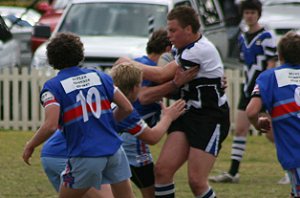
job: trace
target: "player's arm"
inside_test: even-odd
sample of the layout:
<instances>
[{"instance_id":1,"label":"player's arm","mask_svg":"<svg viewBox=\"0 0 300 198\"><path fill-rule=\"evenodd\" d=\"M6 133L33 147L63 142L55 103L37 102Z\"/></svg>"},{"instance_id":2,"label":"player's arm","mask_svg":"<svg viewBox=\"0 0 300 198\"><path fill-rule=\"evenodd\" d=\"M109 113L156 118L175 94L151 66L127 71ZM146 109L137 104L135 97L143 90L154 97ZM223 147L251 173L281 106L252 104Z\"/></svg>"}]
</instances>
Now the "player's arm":
<instances>
[{"instance_id":1,"label":"player's arm","mask_svg":"<svg viewBox=\"0 0 300 198\"><path fill-rule=\"evenodd\" d=\"M277 58L274 58L267 61L267 69L273 68L276 67L277 62Z\"/></svg>"},{"instance_id":2,"label":"player's arm","mask_svg":"<svg viewBox=\"0 0 300 198\"><path fill-rule=\"evenodd\" d=\"M148 87L144 87L140 90L138 98L139 98L140 103L144 105L149 104L162 99L164 97L172 93L185 84L195 78L198 72L199 68L197 67L192 67L192 68L188 70L184 70L180 67L178 67L176 71L176 73L173 79L160 85Z\"/></svg>"},{"instance_id":3,"label":"player's arm","mask_svg":"<svg viewBox=\"0 0 300 198\"><path fill-rule=\"evenodd\" d=\"M45 141L56 131L58 124L59 117L60 111L60 106L58 105L53 104L46 107L45 108L45 119L43 123L32 138L32 139L28 141L24 149L23 154L23 159L26 163L30 165L29 160L31 156L34 151L34 149Z\"/></svg>"},{"instance_id":4,"label":"player's arm","mask_svg":"<svg viewBox=\"0 0 300 198\"><path fill-rule=\"evenodd\" d=\"M162 115L160 121L153 127L152 128L148 127L144 129L144 132L137 136L138 138L142 140L146 143L152 145L157 144L169 127L172 122L173 121L179 117L180 115L184 113L185 102L182 100L178 100L170 106L166 108L163 104L162 107Z\"/></svg>"},{"instance_id":5,"label":"player's arm","mask_svg":"<svg viewBox=\"0 0 300 198\"><path fill-rule=\"evenodd\" d=\"M276 52L277 50L276 43L276 39L274 35L271 35L271 37L267 39L264 40L261 45L262 45L263 49L264 49L264 53L266 57L267 65L267 69L273 68L276 67L277 62L278 58L278 56Z\"/></svg>"},{"instance_id":6,"label":"player's arm","mask_svg":"<svg viewBox=\"0 0 300 198\"><path fill-rule=\"evenodd\" d=\"M260 94L259 87L260 86L256 85L252 93L252 97L246 109L246 113L249 120L252 125L258 130L262 132L266 132L270 130L271 128L271 122L269 117L265 116L259 116L262 108L263 107L262 100Z\"/></svg>"},{"instance_id":7,"label":"player's arm","mask_svg":"<svg viewBox=\"0 0 300 198\"><path fill-rule=\"evenodd\" d=\"M133 110L133 108L130 102L122 92L117 88L116 87L113 100L114 102L117 106L113 113L114 113L114 117L116 121L120 121L127 117Z\"/></svg>"},{"instance_id":8,"label":"player's arm","mask_svg":"<svg viewBox=\"0 0 300 198\"><path fill-rule=\"evenodd\" d=\"M124 62L128 62L132 63L138 67L142 69L143 73L143 78L160 84L168 81L172 79L173 79L174 76L177 68L179 67L175 61L173 61L169 63L163 67L155 67L147 65L131 60L127 58L120 58L116 61L115 65Z\"/></svg>"}]
</instances>

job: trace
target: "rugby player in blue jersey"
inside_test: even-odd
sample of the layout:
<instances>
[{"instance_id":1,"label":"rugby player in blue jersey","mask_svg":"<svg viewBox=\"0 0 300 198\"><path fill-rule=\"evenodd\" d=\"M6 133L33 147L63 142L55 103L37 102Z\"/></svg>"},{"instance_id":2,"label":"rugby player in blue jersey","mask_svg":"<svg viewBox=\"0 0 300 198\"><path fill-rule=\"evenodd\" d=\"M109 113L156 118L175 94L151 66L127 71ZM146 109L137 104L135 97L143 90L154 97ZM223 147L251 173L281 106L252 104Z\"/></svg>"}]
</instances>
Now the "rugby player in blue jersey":
<instances>
[{"instance_id":1,"label":"rugby player in blue jersey","mask_svg":"<svg viewBox=\"0 0 300 198\"><path fill-rule=\"evenodd\" d=\"M300 198L300 115L299 117L300 108L300 37L299 33L293 32L289 32L281 38L278 47L279 59L282 65L278 67L262 72L258 77L256 81L256 85L252 93L252 98L246 109L247 116L256 129L263 132L273 129L275 144L277 152L277 157L283 169L287 172L290 179L292 190L291 197ZM270 115L271 118L267 117L260 117L259 114L262 107L266 109Z\"/></svg>"},{"instance_id":2,"label":"rugby player in blue jersey","mask_svg":"<svg viewBox=\"0 0 300 198\"><path fill-rule=\"evenodd\" d=\"M134 197L129 180L131 174L126 156L121 146L122 142L115 129L115 121L120 121L129 115L134 110L130 102L119 89L115 87L110 76L102 72L78 67L84 57L83 52L83 45L78 36L70 33L60 33L53 38L47 46L47 56L50 64L56 69L60 70L56 76L46 82L41 92L41 102L45 109L45 119L41 126L31 140L28 141L24 149L23 156L24 161L29 165L29 160L34 151L34 149L46 140L59 128L66 139L68 161L64 171L61 175L62 184L60 188L59 198L77 198L81 197L92 187L99 189L102 182L111 184L113 193L116 198L125 198ZM112 101L118 106L113 113L111 106Z\"/></svg>"}]
</instances>

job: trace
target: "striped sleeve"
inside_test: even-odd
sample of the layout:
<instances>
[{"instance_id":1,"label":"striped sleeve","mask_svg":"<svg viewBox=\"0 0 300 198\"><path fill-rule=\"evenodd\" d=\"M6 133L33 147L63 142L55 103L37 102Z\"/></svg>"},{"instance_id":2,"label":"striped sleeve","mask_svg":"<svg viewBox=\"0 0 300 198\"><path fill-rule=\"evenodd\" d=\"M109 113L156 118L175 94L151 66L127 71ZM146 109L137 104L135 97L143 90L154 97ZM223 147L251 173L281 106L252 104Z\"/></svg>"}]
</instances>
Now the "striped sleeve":
<instances>
[{"instance_id":1,"label":"striped sleeve","mask_svg":"<svg viewBox=\"0 0 300 198\"><path fill-rule=\"evenodd\" d=\"M262 41L262 45L264 49L264 52L266 56L267 61L271 59L276 59L277 57L276 39L276 38L273 34L269 33L269 35Z\"/></svg>"},{"instance_id":2,"label":"striped sleeve","mask_svg":"<svg viewBox=\"0 0 300 198\"><path fill-rule=\"evenodd\" d=\"M127 129L128 132L132 135L137 136L143 133L145 129L148 126L143 119L140 119L139 121Z\"/></svg>"},{"instance_id":3,"label":"striped sleeve","mask_svg":"<svg viewBox=\"0 0 300 198\"><path fill-rule=\"evenodd\" d=\"M45 91L45 92L41 94L41 103L44 108L45 108L50 105L55 105L60 106L57 100L53 94L49 91Z\"/></svg>"}]
</instances>

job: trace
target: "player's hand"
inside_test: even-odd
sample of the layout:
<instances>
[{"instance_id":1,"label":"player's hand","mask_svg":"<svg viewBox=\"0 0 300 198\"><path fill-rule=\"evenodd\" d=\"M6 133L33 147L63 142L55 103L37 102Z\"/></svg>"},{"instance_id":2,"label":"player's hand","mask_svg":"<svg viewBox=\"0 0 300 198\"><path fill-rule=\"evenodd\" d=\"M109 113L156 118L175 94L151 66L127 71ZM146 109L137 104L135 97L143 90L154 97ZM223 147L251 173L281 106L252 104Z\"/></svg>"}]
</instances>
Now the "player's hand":
<instances>
[{"instance_id":1,"label":"player's hand","mask_svg":"<svg viewBox=\"0 0 300 198\"><path fill-rule=\"evenodd\" d=\"M29 165L31 165L29 161L29 160L31 157L34 151L34 148L30 146L30 144L31 143L27 142L23 152L23 156L22 156L25 163Z\"/></svg>"},{"instance_id":2,"label":"player's hand","mask_svg":"<svg viewBox=\"0 0 300 198\"><path fill-rule=\"evenodd\" d=\"M257 126L256 128L263 133L265 133L271 130L272 126L271 128L271 123L270 118L266 117L259 117L258 119Z\"/></svg>"},{"instance_id":3,"label":"player's hand","mask_svg":"<svg viewBox=\"0 0 300 198\"><path fill-rule=\"evenodd\" d=\"M227 77L225 76L223 76L221 80L221 88L226 89L228 86Z\"/></svg>"},{"instance_id":4,"label":"player's hand","mask_svg":"<svg viewBox=\"0 0 300 198\"><path fill-rule=\"evenodd\" d=\"M182 86L195 78L200 68L195 66L187 70L185 70L181 67L178 67L175 74L173 81L176 85L178 88Z\"/></svg>"},{"instance_id":5,"label":"player's hand","mask_svg":"<svg viewBox=\"0 0 300 198\"><path fill-rule=\"evenodd\" d=\"M127 63L125 62L130 63L132 60L130 58L126 57L121 57L119 58L118 58L116 62L115 62L113 66L115 66L122 63Z\"/></svg>"},{"instance_id":6,"label":"player's hand","mask_svg":"<svg viewBox=\"0 0 300 198\"><path fill-rule=\"evenodd\" d=\"M177 118L185 112L185 108L186 102L184 100L180 99L176 101L173 104L168 107L165 107L161 102L162 114L169 117L172 121L177 119Z\"/></svg>"}]
</instances>

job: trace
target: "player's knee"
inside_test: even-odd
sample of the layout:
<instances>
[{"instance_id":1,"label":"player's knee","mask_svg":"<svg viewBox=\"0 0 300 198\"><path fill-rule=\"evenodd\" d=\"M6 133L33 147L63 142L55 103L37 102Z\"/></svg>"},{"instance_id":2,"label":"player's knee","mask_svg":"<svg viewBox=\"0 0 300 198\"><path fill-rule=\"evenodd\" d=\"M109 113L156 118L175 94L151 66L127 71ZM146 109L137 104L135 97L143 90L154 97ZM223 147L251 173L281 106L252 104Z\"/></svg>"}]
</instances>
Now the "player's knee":
<instances>
[{"instance_id":1,"label":"player's knee","mask_svg":"<svg viewBox=\"0 0 300 198\"><path fill-rule=\"evenodd\" d=\"M191 188L193 191L194 192L198 192L196 193L203 192L209 187L208 184L207 180L203 179L200 178L195 175L189 177L189 184Z\"/></svg>"},{"instance_id":2,"label":"player's knee","mask_svg":"<svg viewBox=\"0 0 300 198\"><path fill-rule=\"evenodd\" d=\"M156 179L163 178L168 178L172 177L174 171L171 171L171 169L163 164L164 163L157 163L155 166L154 170L155 176Z\"/></svg>"}]
</instances>

